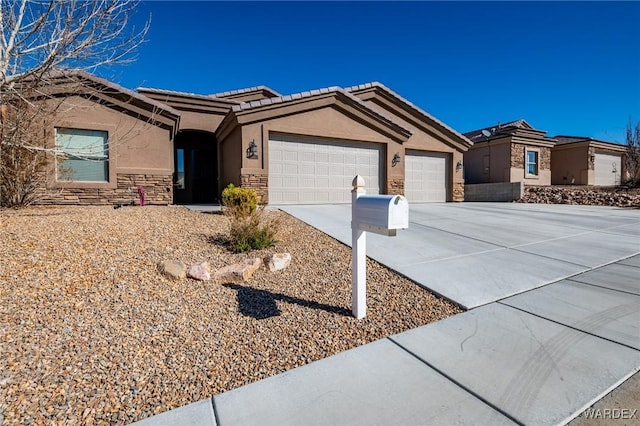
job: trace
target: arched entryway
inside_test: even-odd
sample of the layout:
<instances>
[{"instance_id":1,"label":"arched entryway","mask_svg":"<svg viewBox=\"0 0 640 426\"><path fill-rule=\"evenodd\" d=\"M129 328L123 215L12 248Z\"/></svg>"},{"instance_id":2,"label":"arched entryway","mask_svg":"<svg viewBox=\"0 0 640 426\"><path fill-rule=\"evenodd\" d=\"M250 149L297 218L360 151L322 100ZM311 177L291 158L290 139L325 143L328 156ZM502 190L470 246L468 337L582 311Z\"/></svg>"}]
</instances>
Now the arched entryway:
<instances>
[{"instance_id":1,"label":"arched entryway","mask_svg":"<svg viewBox=\"0 0 640 426\"><path fill-rule=\"evenodd\" d=\"M175 163L174 186L174 204L204 204L218 202L218 197L217 142L214 134L206 131L194 130L180 130L175 137L175 148L174 159Z\"/></svg>"}]
</instances>

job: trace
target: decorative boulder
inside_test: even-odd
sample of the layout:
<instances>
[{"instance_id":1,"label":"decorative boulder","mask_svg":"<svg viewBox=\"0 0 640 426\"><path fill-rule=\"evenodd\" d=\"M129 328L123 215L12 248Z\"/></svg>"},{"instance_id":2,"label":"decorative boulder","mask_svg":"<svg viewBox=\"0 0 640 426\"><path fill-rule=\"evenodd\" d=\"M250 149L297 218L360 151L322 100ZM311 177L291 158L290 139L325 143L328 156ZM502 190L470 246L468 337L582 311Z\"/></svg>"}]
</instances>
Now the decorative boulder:
<instances>
[{"instance_id":1,"label":"decorative boulder","mask_svg":"<svg viewBox=\"0 0 640 426\"><path fill-rule=\"evenodd\" d=\"M215 279L224 282L247 282L251 277L259 268L262 262L261 258L253 258L251 259L247 259L242 262L224 267L218 270L214 275Z\"/></svg>"},{"instance_id":2,"label":"decorative boulder","mask_svg":"<svg viewBox=\"0 0 640 426\"><path fill-rule=\"evenodd\" d=\"M291 261L291 253L277 253L265 258L265 262L271 272L272 272L284 269L288 267Z\"/></svg>"},{"instance_id":3,"label":"decorative boulder","mask_svg":"<svg viewBox=\"0 0 640 426\"><path fill-rule=\"evenodd\" d=\"M158 263L158 268L161 273L169 278L174 279L181 279L186 277L187 270L187 266L184 262L172 260L166 260Z\"/></svg>"},{"instance_id":4,"label":"decorative boulder","mask_svg":"<svg viewBox=\"0 0 640 426\"><path fill-rule=\"evenodd\" d=\"M196 264L192 265L187 272L187 277L197 280L204 281L209 281L211 278L210 267L208 262L203 262Z\"/></svg>"}]
</instances>

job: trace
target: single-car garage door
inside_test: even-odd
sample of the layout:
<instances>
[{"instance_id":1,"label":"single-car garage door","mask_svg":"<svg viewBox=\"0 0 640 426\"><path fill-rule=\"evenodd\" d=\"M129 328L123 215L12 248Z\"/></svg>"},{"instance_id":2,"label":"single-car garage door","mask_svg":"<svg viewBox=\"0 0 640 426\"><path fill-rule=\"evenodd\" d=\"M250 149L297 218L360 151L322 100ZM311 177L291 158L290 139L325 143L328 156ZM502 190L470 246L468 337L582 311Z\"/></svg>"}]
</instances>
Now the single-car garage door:
<instances>
[{"instance_id":1,"label":"single-car garage door","mask_svg":"<svg viewBox=\"0 0 640 426\"><path fill-rule=\"evenodd\" d=\"M367 194L380 194L382 148L380 144L332 140L299 136L272 134L269 141L269 171L268 188L270 204L300 204L351 203L351 186L354 177L359 174L365 179Z\"/></svg>"},{"instance_id":2,"label":"single-car garage door","mask_svg":"<svg viewBox=\"0 0 640 426\"><path fill-rule=\"evenodd\" d=\"M449 154L441 153L414 151L407 150L405 156L405 195L409 202L443 202L447 201L449 190Z\"/></svg>"},{"instance_id":3,"label":"single-car garage door","mask_svg":"<svg viewBox=\"0 0 640 426\"><path fill-rule=\"evenodd\" d=\"M595 156L594 166L595 178L595 185L604 186L614 186L620 184L621 162L621 157L616 155L600 154L596 153Z\"/></svg>"}]
</instances>

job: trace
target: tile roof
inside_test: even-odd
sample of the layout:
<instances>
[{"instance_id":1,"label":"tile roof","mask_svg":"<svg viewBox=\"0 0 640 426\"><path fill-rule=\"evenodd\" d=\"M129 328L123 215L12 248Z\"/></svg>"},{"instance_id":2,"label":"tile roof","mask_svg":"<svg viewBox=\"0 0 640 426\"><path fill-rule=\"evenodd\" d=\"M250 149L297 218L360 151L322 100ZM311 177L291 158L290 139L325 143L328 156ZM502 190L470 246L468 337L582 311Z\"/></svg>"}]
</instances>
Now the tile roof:
<instances>
[{"instance_id":1,"label":"tile roof","mask_svg":"<svg viewBox=\"0 0 640 426\"><path fill-rule=\"evenodd\" d=\"M164 89L149 88L145 87L139 87L135 90L159 94L179 96L205 100L214 100L233 105L240 103L237 101L226 99L221 98L217 98L212 95L205 95L197 94L186 92L176 91Z\"/></svg>"},{"instance_id":2,"label":"tile roof","mask_svg":"<svg viewBox=\"0 0 640 426\"><path fill-rule=\"evenodd\" d=\"M252 87L233 90L229 91L221 92L209 95L209 96L217 98L222 98L230 96L239 95L247 93L262 91L266 91L271 93L277 96L282 96L277 92L269 87L262 85Z\"/></svg>"},{"instance_id":3,"label":"tile roof","mask_svg":"<svg viewBox=\"0 0 640 426\"><path fill-rule=\"evenodd\" d=\"M510 134L519 129L523 129L546 133L547 132L533 128L525 119L520 119L509 122L503 123L499 122L495 125L473 130L463 134L474 142L474 143L481 142L491 139L497 136L501 136ZM485 136L482 132L485 131L491 133L490 137Z\"/></svg>"},{"instance_id":4,"label":"tile roof","mask_svg":"<svg viewBox=\"0 0 640 426\"><path fill-rule=\"evenodd\" d=\"M233 112L238 112L245 111L264 106L271 105L280 104L296 100L310 98L324 94L339 93L349 98L349 99L363 107L372 114L378 117L384 121L392 125L401 128L410 134L414 133L400 125L387 116L370 108L366 103L341 87L335 86L325 88L317 89L293 94L264 99L241 103L232 107Z\"/></svg>"},{"instance_id":5,"label":"tile roof","mask_svg":"<svg viewBox=\"0 0 640 426\"><path fill-rule=\"evenodd\" d=\"M471 144L472 142L463 134L457 131L411 102L398 94L380 82L375 81L345 88L348 92L378 87L384 90L400 101L408 106L415 111L431 120Z\"/></svg>"},{"instance_id":6,"label":"tile roof","mask_svg":"<svg viewBox=\"0 0 640 426\"><path fill-rule=\"evenodd\" d=\"M54 71L48 74L48 78L58 79L78 77L85 80L94 82L111 89L136 99L156 108L158 108L178 117L180 116L180 112L170 106L155 100L105 79L92 74L83 70L66 70L62 71Z\"/></svg>"},{"instance_id":7,"label":"tile roof","mask_svg":"<svg viewBox=\"0 0 640 426\"><path fill-rule=\"evenodd\" d=\"M607 144L624 146L625 145L620 143L614 142L601 140L583 136L577 136L559 135L554 137L557 141L557 145L562 145L574 143L585 142L595 142Z\"/></svg>"}]
</instances>

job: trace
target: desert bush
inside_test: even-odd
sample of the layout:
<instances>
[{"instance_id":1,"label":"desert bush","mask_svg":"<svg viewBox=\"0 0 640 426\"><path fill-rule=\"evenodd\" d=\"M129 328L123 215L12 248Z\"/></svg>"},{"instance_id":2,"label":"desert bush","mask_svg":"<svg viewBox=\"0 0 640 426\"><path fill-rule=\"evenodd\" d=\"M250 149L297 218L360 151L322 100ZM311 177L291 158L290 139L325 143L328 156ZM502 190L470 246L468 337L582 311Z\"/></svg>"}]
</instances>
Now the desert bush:
<instances>
[{"instance_id":1,"label":"desert bush","mask_svg":"<svg viewBox=\"0 0 640 426\"><path fill-rule=\"evenodd\" d=\"M267 217L264 212L264 208L258 208L258 199L256 191L252 189L236 187L231 183L222 193L222 203L225 215L229 218L230 224L230 237L229 241L231 249L236 252L246 252L255 249L262 249L274 246L277 243L276 236L279 226L279 221Z\"/></svg>"},{"instance_id":2,"label":"desert bush","mask_svg":"<svg viewBox=\"0 0 640 426\"><path fill-rule=\"evenodd\" d=\"M257 194L255 190L248 188L235 187L233 184L229 184L222 192L222 204L225 211L228 215L243 217L249 216L256 211L258 200Z\"/></svg>"},{"instance_id":3,"label":"desert bush","mask_svg":"<svg viewBox=\"0 0 640 426\"><path fill-rule=\"evenodd\" d=\"M242 216L227 214L230 221L230 239L229 241L231 249L236 252L245 252L254 249L258 250L274 246L277 242L276 237L280 224L278 220L271 218L267 218L262 207L255 210L247 216Z\"/></svg>"},{"instance_id":4,"label":"desert bush","mask_svg":"<svg viewBox=\"0 0 640 426\"><path fill-rule=\"evenodd\" d=\"M3 145L0 151L0 206L7 207L12 207L25 206L37 201L37 188L43 184L43 177L41 173L46 165L46 160L45 155L41 152L30 150L18 145Z\"/></svg>"}]
</instances>

